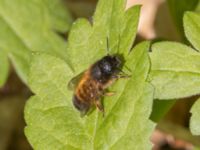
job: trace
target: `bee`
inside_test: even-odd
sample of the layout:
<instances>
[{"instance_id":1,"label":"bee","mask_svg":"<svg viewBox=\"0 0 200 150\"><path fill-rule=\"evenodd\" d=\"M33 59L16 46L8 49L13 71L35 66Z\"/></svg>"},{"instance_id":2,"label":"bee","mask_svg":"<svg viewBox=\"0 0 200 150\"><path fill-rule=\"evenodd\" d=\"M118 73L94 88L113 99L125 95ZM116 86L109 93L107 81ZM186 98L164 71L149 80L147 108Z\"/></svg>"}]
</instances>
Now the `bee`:
<instances>
[{"instance_id":1,"label":"bee","mask_svg":"<svg viewBox=\"0 0 200 150\"><path fill-rule=\"evenodd\" d=\"M75 88L74 93L72 100L74 107L79 111L80 111L81 116L83 116L87 114L91 107L96 106L97 109L104 114L104 109L103 105L101 101L101 97L106 96L111 96L115 93L111 92L106 92L106 89L116 81L117 79L121 78L125 78L130 77L127 75L120 69L122 65L122 60L119 56L115 55L107 55L97 61L93 64L85 71L80 75L79 75L77 84ZM71 82L74 80L72 78Z\"/></svg>"}]
</instances>

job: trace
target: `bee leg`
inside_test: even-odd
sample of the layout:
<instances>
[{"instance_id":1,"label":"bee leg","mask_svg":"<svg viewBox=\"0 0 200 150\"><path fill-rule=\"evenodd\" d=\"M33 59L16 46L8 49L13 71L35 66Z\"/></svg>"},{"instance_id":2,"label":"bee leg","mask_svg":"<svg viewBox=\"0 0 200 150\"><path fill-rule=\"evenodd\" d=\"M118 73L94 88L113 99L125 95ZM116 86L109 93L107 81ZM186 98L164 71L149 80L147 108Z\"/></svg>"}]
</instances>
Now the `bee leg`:
<instances>
[{"instance_id":1,"label":"bee leg","mask_svg":"<svg viewBox=\"0 0 200 150\"><path fill-rule=\"evenodd\" d=\"M104 112L105 114L104 108L101 102L99 101L101 100L95 100L95 104L99 111L103 113L103 118L104 116Z\"/></svg>"},{"instance_id":2,"label":"bee leg","mask_svg":"<svg viewBox=\"0 0 200 150\"><path fill-rule=\"evenodd\" d=\"M103 92L103 94L101 95L106 96L111 96L115 95L115 92Z\"/></svg>"},{"instance_id":3,"label":"bee leg","mask_svg":"<svg viewBox=\"0 0 200 150\"><path fill-rule=\"evenodd\" d=\"M119 72L118 75L121 76L126 76L130 77L130 75L126 74L124 71L119 68L117 68ZM128 70L131 72L129 69Z\"/></svg>"},{"instance_id":4,"label":"bee leg","mask_svg":"<svg viewBox=\"0 0 200 150\"><path fill-rule=\"evenodd\" d=\"M126 78L130 78L132 76L130 75L118 74L119 75L114 75L111 77L115 79Z\"/></svg>"}]
</instances>

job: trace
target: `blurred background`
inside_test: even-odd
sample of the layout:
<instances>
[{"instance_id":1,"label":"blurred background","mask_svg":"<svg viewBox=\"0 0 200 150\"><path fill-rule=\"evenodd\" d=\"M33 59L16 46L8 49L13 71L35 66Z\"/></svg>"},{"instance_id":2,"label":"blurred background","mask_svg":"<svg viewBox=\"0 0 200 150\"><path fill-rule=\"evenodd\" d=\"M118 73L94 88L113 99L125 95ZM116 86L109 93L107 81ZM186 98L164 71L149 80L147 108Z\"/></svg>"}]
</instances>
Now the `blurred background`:
<instances>
[{"instance_id":1,"label":"blurred background","mask_svg":"<svg viewBox=\"0 0 200 150\"><path fill-rule=\"evenodd\" d=\"M136 43L146 39L154 41L164 40L177 41L188 44L184 36L182 21L183 13L188 10L195 11L199 11L199 0L191 0L190 4L187 0L127 0L127 9L133 5L140 4L142 5L141 15L137 34ZM25 126L23 112L26 101L32 94L29 88L21 81L10 63L9 76L4 86L0 88L0 150L30 150L32 149L25 136L23 130ZM194 145L198 145L200 148L200 137L195 137L191 135L188 129L188 124L190 115L189 111L192 105L198 97L191 97L187 99L175 100L165 102L156 100L153 108L161 111L162 116L156 116L152 113L152 120L159 122L157 127L152 135L151 139L154 144L154 150L192 150ZM72 20L71 23L78 18L83 17L92 21L92 17L98 0L59 0L64 5L66 10L70 15ZM62 32L58 31L57 33L63 38L67 40L68 32ZM164 108L159 108L160 103L166 103Z\"/></svg>"}]
</instances>

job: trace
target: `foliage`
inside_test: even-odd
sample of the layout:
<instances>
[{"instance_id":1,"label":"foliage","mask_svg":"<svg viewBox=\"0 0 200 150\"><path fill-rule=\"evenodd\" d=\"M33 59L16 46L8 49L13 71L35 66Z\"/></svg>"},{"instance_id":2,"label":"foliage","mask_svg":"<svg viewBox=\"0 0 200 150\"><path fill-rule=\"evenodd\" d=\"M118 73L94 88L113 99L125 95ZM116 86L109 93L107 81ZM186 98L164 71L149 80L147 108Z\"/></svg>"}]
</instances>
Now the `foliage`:
<instances>
[{"instance_id":1,"label":"foliage","mask_svg":"<svg viewBox=\"0 0 200 150\"><path fill-rule=\"evenodd\" d=\"M31 69L30 83L32 90L37 94L28 101L25 112L26 121L28 125L25 130L28 138L32 145L36 149L113 149L117 149L126 145L126 149L149 149L150 147L149 138L154 126L148 118L151 111L153 96L153 89L145 80L147 76L149 67L149 62L147 52L149 43L145 42L137 46L129 56L126 65L134 71L130 80L124 81L119 81L112 89L118 92L114 97L104 98L104 104L106 111L105 117L103 118L101 113L96 110L91 115L81 118L79 112L73 107L71 102L72 92L67 91L66 84L73 76L72 72L65 62L57 58L46 55L35 56L33 62Z\"/></svg>"},{"instance_id":2,"label":"foliage","mask_svg":"<svg viewBox=\"0 0 200 150\"><path fill-rule=\"evenodd\" d=\"M135 47L130 54L130 49L136 33L139 15L139 6L133 7L126 11L124 10L125 6L125 1L101 0L98 5L94 17L94 21L92 27L86 19L80 19L75 22L70 33L67 52L69 64L60 59L46 54L37 54L33 56L29 80L29 84L32 90L36 95L31 98L26 105L25 114L25 118L27 123L26 134L30 142L35 149L113 149L117 149L126 147L126 149L150 149L151 145L149 139L154 127L153 123L149 119L152 107L153 99L153 88L146 80L149 70L150 65L148 56L149 42L144 42ZM84 70L92 63L106 54L106 38L109 38L109 53L112 54L117 52L123 55L125 59L125 66L131 70L132 77L130 79L120 80L113 86L111 90L118 91L116 95L108 98L104 98L104 106L106 110L106 116L103 118L101 113L96 110L84 118L80 118L79 113L72 105L71 98L73 93L67 90L67 84L70 79ZM126 68L123 69L127 72ZM118 50L118 45L120 45Z\"/></svg>"},{"instance_id":3,"label":"foliage","mask_svg":"<svg viewBox=\"0 0 200 150\"><path fill-rule=\"evenodd\" d=\"M190 122L190 128L193 134L196 135L200 135L200 129L199 125L200 121L200 116L199 118L200 114L200 110L199 112L200 108L199 110L200 106L200 99L198 99L193 106L191 110L192 116Z\"/></svg>"},{"instance_id":4,"label":"foliage","mask_svg":"<svg viewBox=\"0 0 200 150\"><path fill-rule=\"evenodd\" d=\"M3 51L1 51L0 54L0 59L1 57L0 64L0 73L1 71L0 76L0 88L3 84L4 85L5 82L7 78L9 71L9 63L8 62L6 53Z\"/></svg>"},{"instance_id":5,"label":"foliage","mask_svg":"<svg viewBox=\"0 0 200 150\"><path fill-rule=\"evenodd\" d=\"M185 10L194 10L199 0L187 1L169 0L168 3L178 29L182 35L185 35L190 44L186 44L167 41L157 42L151 45L150 42L142 42L138 44L133 48L132 47L136 34L139 20L140 6L134 6L125 11L125 6L126 0L99 0L96 10L94 14L92 23L85 19L81 18L74 22L71 28L69 35L68 42L58 36L58 32L64 33L68 31L72 20L69 14L59 0L31 0L28 2L24 0L18 0L14 1L6 0L0 0L0 85L3 86L9 73L9 60L10 60L21 79L27 84L34 94L28 101L25 108L25 119L27 124L25 131L27 137L34 149L98 149L151 149L150 138L154 125L149 117L157 123L178 99L200 94L200 42L199 38L200 32L200 14L196 12L185 12ZM73 106L71 101L73 92L67 89L67 84L71 79L85 70L93 63L107 54L117 54L123 56L125 65L124 63L123 71L131 75L131 79L122 79L117 81L109 90L117 92L113 97L104 97L105 117L95 109L90 115L80 119L79 113ZM200 130L199 126L200 120L200 100L198 99L191 109L192 116L190 122L190 129L194 135L200 135ZM152 51L149 53L150 45ZM153 106L153 99L155 99Z\"/></svg>"},{"instance_id":6,"label":"foliage","mask_svg":"<svg viewBox=\"0 0 200 150\"><path fill-rule=\"evenodd\" d=\"M0 74L1 84L2 86L7 77L8 67L8 61L7 56L10 59L18 74L23 81L27 84L27 74L28 74L30 58L33 51L41 51L46 53L50 53L61 57L65 56L66 42L56 35L55 31L68 31L71 20L69 15L62 6L59 4L59 0L48 2L50 1L44 0L31 0L28 2L24 0L17 0L13 2L12 0L0 0L0 54L1 60L5 64L3 73L4 74ZM54 9L58 9L60 11L54 11Z\"/></svg>"},{"instance_id":7,"label":"foliage","mask_svg":"<svg viewBox=\"0 0 200 150\"><path fill-rule=\"evenodd\" d=\"M73 69L75 72L75 74L79 74L81 72L90 65L96 60L107 54L107 38L109 38L109 46L110 54L115 53L124 53L126 56L130 50L133 41L136 35L137 26L139 15L140 6L133 7L126 11L124 11L125 7L125 0L119 0L115 2L111 0L105 2L105 0L100 0L95 13L93 17L93 26L85 19L79 19L74 23L70 32L67 49L66 53L71 64L73 64ZM120 39L120 44L119 42Z\"/></svg>"},{"instance_id":8,"label":"foliage","mask_svg":"<svg viewBox=\"0 0 200 150\"><path fill-rule=\"evenodd\" d=\"M184 38L184 34L183 30L184 32L183 25L183 18L182 20L185 11L190 11L195 10L199 1L200 0L189 0L191 1L185 0L167 0L167 1L171 15L174 21L175 26L176 24L177 29L182 37L183 38Z\"/></svg>"},{"instance_id":9,"label":"foliage","mask_svg":"<svg viewBox=\"0 0 200 150\"><path fill-rule=\"evenodd\" d=\"M200 46L199 42L200 42L198 34L199 36L200 32L200 27L199 23L200 19L200 15L199 13L187 12L184 16L184 25L186 36L191 43L197 51L200 51ZM199 126L200 120L200 104L199 106L200 100L198 99L196 103L193 106L191 110L192 116L190 122L190 128L193 134L196 135L200 135L200 130Z\"/></svg>"},{"instance_id":10,"label":"foliage","mask_svg":"<svg viewBox=\"0 0 200 150\"><path fill-rule=\"evenodd\" d=\"M184 16L184 28L186 35L187 39L190 41L194 48L178 43L172 42L161 42L153 44L152 49L152 53L150 54L152 63L149 79L155 87L155 93L154 98L166 100L187 97L194 95L198 95L200 92L200 56L199 49L200 51L199 40L200 28L199 24L200 20L200 15L196 13L192 12L186 12ZM192 115L190 122L190 128L194 135L200 135L199 122L200 118L199 115L200 111L199 106L199 101L198 99L191 109Z\"/></svg>"},{"instance_id":11,"label":"foliage","mask_svg":"<svg viewBox=\"0 0 200 150\"><path fill-rule=\"evenodd\" d=\"M200 23L199 25L200 19L200 15L196 13L190 12L186 12L184 16L184 27L186 36L188 40L189 40L196 50L200 51L200 40L198 34L199 36L200 30Z\"/></svg>"},{"instance_id":12,"label":"foliage","mask_svg":"<svg viewBox=\"0 0 200 150\"><path fill-rule=\"evenodd\" d=\"M156 88L155 94L155 98L160 99L171 99L185 97L189 97L189 96L198 94L200 90L200 69L199 71L200 63L200 53L195 51L195 50L185 45L179 43L171 42L160 42L152 45L152 51L151 56L152 64L150 78L151 78L151 82Z\"/></svg>"},{"instance_id":13,"label":"foliage","mask_svg":"<svg viewBox=\"0 0 200 150\"><path fill-rule=\"evenodd\" d=\"M150 118L155 122L159 122L169 110L174 104L175 104L176 100L172 100L168 101L164 100L166 101L162 100L156 100L158 99L154 100L152 111Z\"/></svg>"}]
</instances>

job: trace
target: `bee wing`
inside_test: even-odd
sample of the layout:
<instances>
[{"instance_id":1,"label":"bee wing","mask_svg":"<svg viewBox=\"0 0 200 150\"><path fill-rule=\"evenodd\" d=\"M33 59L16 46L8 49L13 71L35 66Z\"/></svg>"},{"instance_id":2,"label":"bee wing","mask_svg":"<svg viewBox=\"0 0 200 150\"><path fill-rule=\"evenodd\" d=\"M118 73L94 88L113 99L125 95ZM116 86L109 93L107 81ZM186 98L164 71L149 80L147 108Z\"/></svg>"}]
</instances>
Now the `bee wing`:
<instances>
[{"instance_id":1,"label":"bee wing","mask_svg":"<svg viewBox=\"0 0 200 150\"><path fill-rule=\"evenodd\" d=\"M74 90L79 82L84 73L85 72L81 72L81 73L71 79L68 83L68 89L70 90Z\"/></svg>"}]
</instances>

